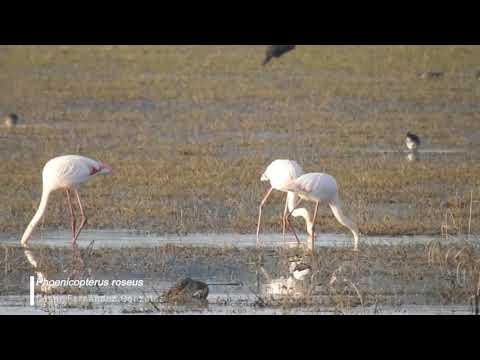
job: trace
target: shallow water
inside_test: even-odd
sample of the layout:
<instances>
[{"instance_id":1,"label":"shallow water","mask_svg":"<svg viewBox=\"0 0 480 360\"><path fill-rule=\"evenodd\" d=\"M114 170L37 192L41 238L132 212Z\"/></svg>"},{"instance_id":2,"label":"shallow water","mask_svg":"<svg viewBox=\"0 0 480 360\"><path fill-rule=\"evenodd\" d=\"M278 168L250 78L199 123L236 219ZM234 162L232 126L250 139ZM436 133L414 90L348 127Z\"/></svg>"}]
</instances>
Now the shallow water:
<instances>
[{"instance_id":1,"label":"shallow water","mask_svg":"<svg viewBox=\"0 0 480 360\"><path fill-rule=\"evenodd\" d=\"M457 154L468 153L468 150L459 148L457 149L435 148L422 148L417 150L417 153L424 154ZM382 153L389 154L387 153L404 154L408 154L412 152L407 150L389 149L385 149L374 147L363 150L367 153Z\"/></svg>"},{"instance_id":2,"label":"shallow water","mask_svg":"<svg viewBox=\"0 0 480 360\"><path fill-rule=\"evenodd\" d=\"M199 234L179 235L171 234L159 235L127 230L89 230L83 230L77 242L78 247L87 247L93 240L96 247L116 248L129 247L154 247L166 245L222 247L228 246L241 248L256 247L256 234ZM423 235L411 236L361 236L361 242L370 245L392 245L420 243L424 244L433 240L456 241L455 238L446 239L440 236ZM56 247L70 247L71 232L66 230L60 231L44 231L33 235L28 245L42 245ZM329 234L321 233L316 236L315 246L318 248L323 247L352 247L352 236L348 234ZM263 247L279 247L284 245L282 234L261 234L260 238ZM19 245L19 238L9 234L0 234L0 245ZM286 245L290 247L297 247L297 242L293 235L286 235ZM301 241L306 241L305 236L298 235Z\"/></svg>"},{"instance_id":3,"label":"shallow water","mask_svg":"<svg viewBox=\"0 0 480 360\"><path fill-rule=\"evenodd\" d=\"M317 270L304 280L295 280L289 267L292 261L300 261L312 264L310 256L296 252L295 259L279 256L278 252L267 250L283 245L281 234L262 234L264 250L260 258L247 250L256 244L256 235L225 234L157 235L129 231L90 230L83 232L78 244L82 248L91 246L98 252L91 256L87 249L81 254L71 249L69 231L43 232L32 239L28 250L18 248L18 238L0 234L0 245L15 245L4 255L12 265L5 265L4 281L0 289L0 314L235 314L313 314L317 315L338 314L472 314L472 307L459 304L440 306L441 298L438 294L439 279L435 277L420 279L397 279L390 274L391 269L380 267L374 263L365 264L355 281L358 286L385 299L383 304L376 305L355 303L357 295L347 295L354 305L342 306L331 305L337 295L345 296L341 278L348 276L355 257L353 252L344 253L333 268L326 269L327 263L322 263L320 278ZM185 276L208 283L210 291L207 305L171 305L160 299L160 295L177 281ZM91 287L51 287L49 292L39 286L35 286L35 305L29 305L30 277L52 280L84 279L107 280L142 280L142 286L121 287L112 285ZM363 242L372 245L423 244L436 239L443 243L461 241L456 238L421 236L379 237L363 237ZM317 247L351 247L351 236L335 234L319 234ZM231 247L244 248L243 252L188 251L184 253L168 248L164 251L153 250L155 257L149 249L167 244L182 245L192 249ZM339 270L338 285L332 285L333 275ZM297 246L292 237L288 237L289 246ZM307 303L295 300L309 298ZM38 245L51 245L50 250ZM98 253L101 248L109 252ZM477 238L471 241L480 244Z\"/></svg>"},{"instance_id":4,"label":"shallow water","mask_svg":"<svg viewBox=\"0 0 480 360\"><path fill-rule=\"evenodd\" d=\"M172 307L157 305L158 309L149 310L142 312L142 309L133 307L129 309L119 304L114 304L110 306L90 309L74 308L62 308L59 304L68 302L64 298L58 297L54 300L50 306L51 310L47 309L49 305L43 304L35 306L25 306L21 303L28 303L28 299L24 297L9 297L7 300L2 297L0 300L0 315L46 315L50 314L65 315L110 315L133 314L164 315L197 315L201 314L210 315L472 315L472 308L468 306L433 306L411 305L399 307L386 306L384 307L375 307L371 306L363 308L357 308L346 311L334 310L327 308L319 309L299 308L289 309L261 307L253 307L245 301L243 304L227 305L220 305L210 304L205 308L200 308L194 309L186 307L178 307L174 309ZM56 310L53 309L53 302L58 303Z\"/></svg>"}]
</instances>

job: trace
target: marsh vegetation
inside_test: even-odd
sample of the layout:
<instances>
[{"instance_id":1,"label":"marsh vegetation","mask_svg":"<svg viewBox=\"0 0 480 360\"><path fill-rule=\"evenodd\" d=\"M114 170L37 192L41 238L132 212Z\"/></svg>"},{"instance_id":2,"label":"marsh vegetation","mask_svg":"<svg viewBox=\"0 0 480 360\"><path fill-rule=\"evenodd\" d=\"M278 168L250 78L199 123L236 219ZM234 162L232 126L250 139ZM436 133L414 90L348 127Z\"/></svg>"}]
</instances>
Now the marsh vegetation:
<instances>
[{"instance_id":1,"label":"marsh vegetation","mask_svg":"<svg viewBox=\"0 0 480 360\"><path fill-rule=\"evenodd\" d=\"M0 153L2 164L0 176L0 232L18 233L23 230L37 207L41 191L41 169L47 160L61 154L78 153L104 161L115 167L113 176L101 182L92 182L84 194L91 228L136 228L165 233L217 232L248 233L253 231L258 203L265 189L258 175L274 158L296 159L307 171L325 171L337 178L346 208L365 234L439 234L447 216L453 226L452 231L466 232L470 216L470 198L473 190L471 231L478 232L480 226L478 200L480 134L478 128L479 84L475 77L480 51L479 46L298 46L294 52L265 68L258 65L264 55L263 46L2 46L0 110L4 113L14 112L23 118L22 124L13 129L0 128ZM402 153L406 131L415 131L424 139L421 161L407 162ZM43 225L48 228L68 228L63 199L59 196L52 202ZM265 212L265 231L276 231L281 223L280 213L273 204ZM343 232L341 227L325 209L320 215L319 229L328 232ZM441 68L445 77L429 81L418 79L417 72ZM275 194L271 204L279 203L281 194ZM448 151L428 153L428 149Z\"/></svg>"},{"instance_id":2,"label":"marsh vegetation","mask_svg":"<svg viewBox=\"0 0 480 360\"><path fill-rule=\"evenodd\" d=\"M0 117L15 113L21 119L16 126L0 126L0 234L19 238L36 210L40 199L42 166L52 157L65 154L79 154L106 162L114 169L111 177L89 183L81 198L88 204L89 229L129 229L161 234L251 234L255 232L258 204L267 189L260 181L261 173L273 159L296 159L307 172L326 172L336 177L345 211L356 222L364 235L432 235L429 243L391 246L366 245L355 255L348 248L322 247L315 258L310 260L315 279L306 297L272 299L257 290L261 265L272 277L288 275L288 258L306 255L293 249L255 250L250 248L173 246L81 249L82 267L75 262L71 249L37 246L38 265L49 276L85 276L108 277L135 274L148 280L152 301L142 307L119 307L120 313L153 312L174 313L181 310L156 303L158 290L188 275L204 281L239 281L243 285L232 290L211 291L209 305L227 306L236 301L247 305L245 312L263 307L285 311L381 312L386 306L395 309L408 305L473 307L478 298L480 280L478 234L480 230L480 131L478 127L480 84L476 77L480 64L480 46L297 46L294 51L262 68L265 46L0 46ZM3 244L0 250L0 293L5 297L28 293L28 277L33 271L20 248ZM69 216L63 194L54 194L39 232L69 229ZM279 233L284 195L274 191L263 213L263 232ZM346 233L327 208L319 208L318 233ZM415 162L406 160L405 136L409 130L420 136L423 143ZM434 235L459 238L454 244L433 240ZM59 307L47 304L46 311L55 313ZM87 302L82 309L89 311L96 307ZM242 311L235 305L230 311ZM441 76L418 76L433 73Z\"/></svg>"}]
</instances>

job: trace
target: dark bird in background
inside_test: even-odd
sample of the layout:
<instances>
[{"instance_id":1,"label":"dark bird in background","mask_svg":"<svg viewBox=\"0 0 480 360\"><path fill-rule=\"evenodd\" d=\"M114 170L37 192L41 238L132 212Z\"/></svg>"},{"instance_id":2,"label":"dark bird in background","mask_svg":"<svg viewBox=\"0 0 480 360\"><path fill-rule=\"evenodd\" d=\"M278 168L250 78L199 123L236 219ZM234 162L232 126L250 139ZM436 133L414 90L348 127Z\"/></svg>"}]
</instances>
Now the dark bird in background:
<instances>
[{"instance_id":1,"label":"dark bird in background","mask_svg":"<svg viewBox=\"0 0 480 360\"><path fill-rule=\"evenodd\" d=\"M417 149L420 145L420 138L416 135L412 133L408 132L406 138L406 145L409 150L413 150Z\"/></svg>"},{"instance_id":2,"label":"dark bird in background","mask_svg":"<svg viewBox=\"0 0 480 360\"><path fill-rule=\"evenodd\" d=\"M296 45L270 45L267 49L266 53L266 57L262 65L265 66L271 59L275 57L276 58L280 57L284 54L294 49Z\"/></svg>"},{"instance_id":3,"label":"dark bird in background","mask_svg":"<svg viewBox=\"0 0 480 360\"><path fill-rule=\"evenodd\" d=\"M441 78L444 76L444 72L440 71L428 71L426 72L420 73L419 76L420 78L425 79Z\"/></svg>"},{"instance_id":4,"label":"dark bird in background","mask_svg":"<svg viewBox=\"0 0 480 360\"><path fill-rule=\"evenodd\" d=\"M5 117L4 122L6 127L13 127L17 125L18 121L18 117L16 114L12 113Z\"/></svg>"}]
</instances>

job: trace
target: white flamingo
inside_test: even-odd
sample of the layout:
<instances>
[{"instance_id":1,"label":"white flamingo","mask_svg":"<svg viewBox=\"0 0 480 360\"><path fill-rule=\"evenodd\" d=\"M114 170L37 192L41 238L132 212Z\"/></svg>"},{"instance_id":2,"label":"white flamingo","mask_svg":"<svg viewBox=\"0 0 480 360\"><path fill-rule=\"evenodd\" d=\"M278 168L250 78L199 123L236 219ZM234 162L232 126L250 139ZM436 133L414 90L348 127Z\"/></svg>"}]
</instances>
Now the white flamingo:
<instances>
[{"instance_id":1,"label":"white flamingo","mask_svg":"<svg viewBox=\"0 0 480 360\"><path fill-rule=\"evenodd\" d=\"M53 191L62 189L66 191L67 200L70 210L72 230L72 244L75 244L80 232L87 221L80 199L77 189L81 184L97 175L105 175L111 173L111 168L107 165L85 157L76 155L67 155L54 158L48 161L44 167L42 172L43 188L40 204L38 209L24 233L21 240L21 246L26 247L32 233L39 222L45 214L49 197ZM76 223L70 198L70 191L75 192L78 202L81 214L82 220L78 229L76 231Z\"/></svg>"},{"instance_id":2,"label":"white flamingo","mask_svg":"<svg viewBox=\"0 0 480 360\"><path fill-rule=\"evenodd\" d=\"M294 208L298 206L302 200L312 201L316 203L313 219L312 233L309 239L311 242L309 247L313 251L314 247L315 233L315 224L318 208L320 202L329 204L330 207L335 217L340 223L351 231L354 237L354 250L358 252L359 233L357 225L343 214L338 194L338 187L335 178L327 174L321 173L308 173L290 181L289 183L284 185L284 189L296 193L300 198L297 202Z\"/></svg>"},{"instance_id":3,"label":"white flamingo","mask_svg":"<svg viewBox=\"0 0 480 360\"><path fill-rule=\"evenodd\" d=\"M312 223L310 215L305 208L298 209L294 209L296 201L298 197L295 193L287 191L284 186L291 181L302 175L304 172L300 165L296 161L290 160L274 160L267 168L261 177L261 181L269 181L271 186L264 197L259 207L259 212L257 228L257 247L259 243L259 237L262 209L271 193L274 189L287 193L285 208L283 216L283 237L285 240L285 229L287 222L298 241L298 239L293 228L288 221L288 216L292 215L292 216L296 217L300 216L304 218L307 224L307 232L311 234Z\"/></svg>"}]
</instances>

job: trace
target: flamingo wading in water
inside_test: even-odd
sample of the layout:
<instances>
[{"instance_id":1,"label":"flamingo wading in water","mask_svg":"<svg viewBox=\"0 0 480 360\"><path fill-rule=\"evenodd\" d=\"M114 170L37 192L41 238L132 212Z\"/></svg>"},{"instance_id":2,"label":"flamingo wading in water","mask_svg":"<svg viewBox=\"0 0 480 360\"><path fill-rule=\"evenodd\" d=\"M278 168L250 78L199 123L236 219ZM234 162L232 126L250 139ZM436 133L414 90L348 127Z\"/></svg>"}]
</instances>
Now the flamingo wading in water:
<instances>
[{"instance_id":1,"label":"flamingo wading in water","mask_svg":"<svg viewBox=\"0 0 480 360\"><path fill-rule=\"evenodd\" d=\"M288 216L291 215L295 217L301 216L307 221L307 230L310 235L311 223L310 215L305 208L295 209L295 203L298 197L295 193L287 191L284 186L291 181L302 175L304 172L300 165L296 161L290 160L274 160L267 168L261 177L261 181L269 181L271 186L264 197L259 207L259 212L257 228L257 247L259 243L259 237L262 209L271 193L274 189L287 193L285 208L283 216L283 237L285 240L285 228L287 223L291 228L298 242L298 239L293 228L288 221Z\"/></svg>"},{"instance_id":2,"label":"flamingo wading in water","mask_svg":"<svg viewBox=\"0 0 480 360\"><path fill-rule=\"evenodd\" d=\"M43 187L40 204L37 211L23 234L21 241L21 246L26 247L32 233L35 228L44 215L46 211L48 200L51 193L56 190L65 190L70 211L72 231L72 244L75 244L80 232L87 221L80 199L77 189L81 184L98 175L106 175L111 173L111 168L107 165L83 156L73 155L66 155L53 158L47 162L43 169L42 175ZM82 219L79 227L76 230L76 223L70 196L72 190L77 197Z\"/></svg>"},{"instance_id":3,"label":"flamingo wading in water","mask_svg":"<svg viewBox=\"0 0 480 360\"><path fill-rule=\"evenodd\" d=\"M315 224L318 208L320 202L329 204L330 207L335 217L340 223L351 231L354 237L354 251L358 251L359 233L357 225L343 214L338 194L338 187L335 178L325 173L308 173L290 181L289 183L284 185L284 190L296 193L300 198L294 208L298 206L302 200L312 201L316 203L315 209L313 217L312 232L309 239L311 242L309 246L312 252L314 248L315 232Z\"/></svg>"}]
</instances>

